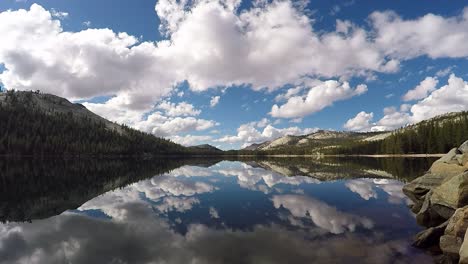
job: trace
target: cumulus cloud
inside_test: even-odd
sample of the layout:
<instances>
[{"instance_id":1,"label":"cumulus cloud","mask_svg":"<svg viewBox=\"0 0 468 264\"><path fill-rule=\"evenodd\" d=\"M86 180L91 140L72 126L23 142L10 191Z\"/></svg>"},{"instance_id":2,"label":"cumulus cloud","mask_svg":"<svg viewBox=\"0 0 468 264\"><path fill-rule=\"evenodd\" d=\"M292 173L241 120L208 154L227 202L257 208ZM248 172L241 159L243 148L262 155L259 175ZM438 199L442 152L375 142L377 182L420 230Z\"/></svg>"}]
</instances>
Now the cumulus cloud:
<instances>
[{"instance_id":1,"label":"cumulus cloud","mask_svg":"<svg viewBox=\"0 0 468 264\"><path fill-rule=\"evenodd\" d=\"M210 107L212 107L212 108L216 106L219 102L220 98L220 96L215 96L211 98L210 103Z\"/></svg>"},{"instance_id":2,"label":"cumulus cloud","mask_svg":"<svg viewBox=\"0 0 468 264\"><path fill-rule=\"evenodd\" d=\"M212 120L202 119L187 115L198 115L201 110L195 110L191 104L183 103L178 104L168 103L163 103L157 107L165 110L165 114L158 111L147 114L143 111L127 110L118 107L118 103L113 102L119 99L116 97L103 104L97 103L83 103L83 105L92 111L112 121L119 123L124 123L139 130L159 136L166 137L170 136L182 142L185 136L187 140L191 140L188 135L182 136L176 134L181 133L187 133L193 131L201 131L209 129L220 124Z\"/></svg>"},{"instance_id":3,"label":"cumulus cloud","mask_svg":"<svg viewBox=\"0 0 468 264\"><path fill-rule=\"evenodd\" d=\"M193 105L186 102L181 102L176 104L167 101L163 101L155 108L164 110L166 115L171 116L196 116L200 114L202 110L196 110Z\"/></svg>"},{"instance_id":4,"label":"cumulus cloud","mask_svg":"<svg viewBox=\"0 0 468 264\"><path fill-rule=\"evenodd\" d=\"M0 62L7 69L0 74L0 80L7 89L27 90L36 89L73 99L87 99L99 96L114 96L110 101L102 104L87 104L116 121L122 121L129 124L141 122L142 116L153 112L156 103L171 95L178 83L185 81L193 91L203 91L216 87L229 87L235 85L246 85L255 90L269 89L274 90L299 82L303 76L326 79L339 77L345 79L354 76L372 77L375 72L390 73L397 71L401 61L425 55L434 58L467 58L468 48L465 44L468 39L468 8L458 16L446 17L430 14L418 18L405 20L392 12L375 12L370 15L370 29L361 28L348 21L337 21L335 30L322 32L313 28L313 20L305 14L305 10L290 1L260 1L248 9L239 12L240 0L184 1L162 0L157 2L155 9L161 23L160 29L167 38L157 42L140 42L137 37L107 29L88 29L76 32L64 31L57 12L53 10L48 11L34 3L29 10L8 10L0 13L0 34L9 41L0 42ZM344 100L366 92L366 87L360 84L353 90L346 82L327 81L317 86L308 86L306 95L293 90L278 100L287 100L285 104L273 106L271 112L272 117L296 118L317 112L339 100ZM200 123L190 118L166 121L170 123ZM201 125L184 125L193 129ZM181 132L187 129L179 128Z\"/></svg>"},{"instance_id":5,"label":"cumulus cloud","mask_svg":"<svg viewBox=\"0 0 468 264\"><path fill-rule=\"evenodd\" d=\"M220 138L216 140L217 142L232 143L241 143L245 146L249 144L256 143L273 140L283 136L290 135L300 135L309 134L314 132L318 130L317 128L307 128L303 129L298 127L276 128L270 124L266 125L267 122L268 121L262 120L259 122L254 122L243 124L237 129L237 135L228 135ZM264 130L259 130L259 128L263 128L263 129Z\"/></svg>"},{"instance_id":6,"label":"cumulus cloud","mask_svg":"<svg viewBox=\"0 0 468 264\"><path fill-rule=\"evenodd\" d=\"M279 106L275 104L272 108L270 113L272 117L281 118L293 118L302 117L319 111L328 106L332 105L334 102L344 100L365 93L367 90L367 86L362 84L358 85L355 89L351 88L348 82L341 83L333 80L322 82L322 83L314 87L310 87L308 92L301 96L293 96L289 98L285 104Z\"/></svg>"},{"instance_id":7,"label":"cumulus cloud","mask_svg":"<svg viewBox=\"0 0 468 264\"><path fill-rule=\"evenodd\" d=\"M215 171L222 175L227 176L234 176L238 178L238 183L241 187L246 188L252 190L256 189L256 185L263 181L264 185L262 192L266 193L272 188L279 184L295 185L296 186L302 184L317 184L321 182L316 179L305 176L285 176L273 171L260 168L255 168L245 164L238 166L234 166L231 168L225 168Z\"/></svg>"},{"instance_id":8,"label":"cumulus cloud","mask_svg":"<svg viewBox=\"0 0 468 264\"><path fill-rule=\"evenodd\" d=\"M345 186L351 191L358 194L362 199L367 200L372 199L370 198L377 199L378 196L376 192L373 188L373 186L372 182L366 179L358 179L356 180L350 180L345 183Z\"/></svg>"},{"instance_id":9,"label":"cumulus cloud","mask_svg":"<svg viewBox=\"0 0 468 264\"><path fill-rule=\"evenodd\" d=\"M50 14L51 12L52 17L60 19L64 19L68 17L69 15L69 13L67 12L59 11L53 8L50 10Z\"/></svg>"},{"instance_id":10,"label":"cumulus cloud","mask_svg":"<svg viewBox=\"0 0 468 264\"><path fill-rule=\"evenodd\" d=\"M348 180L344 185L351 191L358 194L363 200L377 199L378 195L375 188L379 188L385 192L388 196L387 201L390 203L394 204L409 203L409 199L405 196L402 190L403 183L396 180L382 179L358 179L354 180Z\"/></svg>"},{"instance_id":11,"label":"cumulus cloud","mask_svg":"<svg viewBox=\"0 0 468 264\"><path fill-rule=\"evenodd\" d=\"M415 104L411 107L412 119L413 122L417 122L426 119L449 112L468 110L468 83L462 79L452 74L449 78L447 84L434 91L427 97Z\"/></svg>"},{"instance_id":12,"label":"cumulus cloud","mask_svg":"<svg viewBox=\"0 0 468 264\"><path fill-rule=\"evenodd\" d=\"M178 136L179 135L174 136L170 136L169 138L176 143L186 146L200 145L200 144L209 142L213 140L213 137L209 136L199 135L192 135L188 134L190 135Z\"/></svg>"},{"instance_id":13,"label":"cumulus cloud","mask_svg":"<svg viewBox=\"0 0 468 264\"><path fill-rule=\"evenodd\" d=\"M436 76L439 77L444 77L450 74L452 71L454 67L455 66L449 66L449 67L442 69L436 72Z\"/></svg>"},{"instance_id":14,"label":"cumulus cloud","mask_svg":"<svg viewBox=\"0 0 468 264\"><path fill-rule=\"evenodd\" d=\"M373 118L373 113L367 113L363 111L359 112L354 118L350 119L344 124L344 128L345 128L352 131L367 131L373 126L371 122Z\"/></svg>"},{"instance_id":15,"label":"cumulus cloud","mask_svg":"<svg viewBox=\"0 0 468 264\"><path fill-rule=\"evenodd\" d=\"M317 226L334 234L339 234L350 231L352 232L359 226L369 229L373 228L373 223L370 219L353 215L338 211L336 208L330 206L325 203L307 196L301 195L276 195L272 198L275 208L283 207L290 211L293 216L302 218L303 217L309 217Z\"/></svg>"},{"instance_id":16,"label":"cumulus cloud","mask_svg":"<svg viewBox=\"0 0 468 264\"><path fill-rule=\"evenodd\" d=\"M444 57L455 58L464 58L468 57L468 48L465 44L468 40L468 8L465 8L460 15L446 18L442 16L433 14L427 14L421 17L415 19L405 20L393 11L375 12L370 15L371 22L376 34L375 43L388 55L398 59L408 59L423 55L426 55L431 58L440 58Z\"/></svg>"},{"instance_id":17,"label":"cumulus cloud","mask_svg":"<svg viewBox=\"0 0 468 264\"><path fill-rule=\"evenodd\" d=\"M206 263L307 263L312 260L316 263L343 263L355 258L358 251L361 262L367 264L380 262L385 263L405 262L425 263L431 261L431 257L426 254L413 252L408 245L407 238L394 237L390 240L380 232L372 232L368 234L350 233L343 236L331 236L316 232L310 233L297 231L277 226L259 225L247 230L233 230L197 224L188 225L186 235L175 232L163 218L155 216L150 208L126 204L125 206L132 214L128 222L107 221L75 214L65 214L52 219L43 220L24 224L19 223L1 224L0 229L0 257L10 263L114 263ZM99 252L102 254L92 254L88 252ZM320 250L311 250L311 248L320 248Z\"/></svg>"},{"instance_id":18,"label":"cumulus cloud","mask_svg":"<svg viewBox=\"0 0 468 264\"><path fill-rule=\"evenodd\" d=\"M431 92L435 90L438 83L438 79L433 77L426 77L420 84L413 89L408 91L403 97L404 102L405 101L409 101L421 99L425 98Z\"/></svg>"},{"instance_id":19,"label":"cumulus cloud","mask_svg":"<svg viewBox=\"0 0 468 264\"><path fill-rule=\"evenodd\" d=\"M412 105L406 104L401 105L399 111L393 107L385 108L383 117L373 124L368 113L367 118L363 118L364 114L360 113L355 117L347 121L345 125L349 125L348 129L359 128L366 131L378 131L395 129L406 125L415 123L443 114L450 112L455 112L468 110L468 83L460 78L451 73L447 84L437 89L432 89L431 93L421 100ZM351 125L356 123L356 128Z\"/></svg>"},{"instance_id":20,"label":"cumulus cloud","mask_svg":"<svg viewBox=\"0 0 468 264\"><path fill-rule=\"evenodd\" d=\"M161 204L160 204L154 207L160 211L166 213L170 211L184 212L192 209L194 205L198 204L200 203L199 199L192 197L167 197L162 200Z\"/></svg>"}]
</instances>

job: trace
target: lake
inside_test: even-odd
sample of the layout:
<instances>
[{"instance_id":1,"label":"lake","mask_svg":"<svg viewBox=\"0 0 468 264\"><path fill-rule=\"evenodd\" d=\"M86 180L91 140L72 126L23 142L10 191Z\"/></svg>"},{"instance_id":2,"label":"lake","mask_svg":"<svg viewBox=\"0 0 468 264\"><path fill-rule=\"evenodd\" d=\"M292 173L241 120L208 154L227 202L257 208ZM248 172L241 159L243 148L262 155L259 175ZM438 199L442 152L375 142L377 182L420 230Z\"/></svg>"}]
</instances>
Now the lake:
<instances>
[{"instance_id":1,"label":"lake","mask_svg":"<svg viewBox=\"0 0 468 264\"><path fill-rule=\"evenodd\" d=\"M411 246L411 238L421 230L408 207L409 200L401 193L403 184L421 175L435 159L417 158L343 158L337 159L279 158L234 160L198 159L127 160L0 160L0 172L0 263L272 263L429 263L433 261L430 255Z\"/></svg>"}]
</instances>

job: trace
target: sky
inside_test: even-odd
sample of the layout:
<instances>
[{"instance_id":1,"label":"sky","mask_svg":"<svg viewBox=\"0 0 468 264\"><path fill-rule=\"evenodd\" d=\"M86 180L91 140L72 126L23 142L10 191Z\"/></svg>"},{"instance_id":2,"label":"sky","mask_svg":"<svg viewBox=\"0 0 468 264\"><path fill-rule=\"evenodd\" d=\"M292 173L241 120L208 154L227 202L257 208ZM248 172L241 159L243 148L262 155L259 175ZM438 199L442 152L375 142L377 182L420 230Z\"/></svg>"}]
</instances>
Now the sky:
<instances>
[{"instance_id":1,"label":"sky","mask_svg":"<svg viewBox=\"0 0 468 264\"><path fill-rule=\"evenodd\" d=\"M468 1L348 1L212 0L138 0L1 0L0 5L0 85L8 90L39 90L57 95L82 104L92 111L108 119L185 145L210 144L223 149L235 149L287 135L307 134L322 129L354 131L381 131L394 129L448 112L468 110Z\"/></svg>"}]
</instances>

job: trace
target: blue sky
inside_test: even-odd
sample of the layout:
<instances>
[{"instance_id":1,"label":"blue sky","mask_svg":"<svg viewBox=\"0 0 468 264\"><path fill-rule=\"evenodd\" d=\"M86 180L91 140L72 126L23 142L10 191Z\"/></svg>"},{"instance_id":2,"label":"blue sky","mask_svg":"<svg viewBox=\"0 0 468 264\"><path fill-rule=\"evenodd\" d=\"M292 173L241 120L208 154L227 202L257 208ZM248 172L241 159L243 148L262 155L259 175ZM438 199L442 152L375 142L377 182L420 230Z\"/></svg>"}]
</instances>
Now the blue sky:
<instances>
[{"instance_id":1,"label":"blue sky","mask_svg":"<svg viewBox=\"0 0 468 264\"><path fill-rule=\"evenodd\" d=\"M369 131L389 130L448 112L466 110L468 106L468 47L468 12L463 1L287 1L255 1L221 0L217 1L129 0L43 0L5 0L0 2L0 33L9 41L0 45L0 82L6 89L29 90L41 89L82 103L91 110L111 120L188 145L209 143L225 149L236 148L290 134L310 133L318 129Z\"/></svg>"}]
</instances>

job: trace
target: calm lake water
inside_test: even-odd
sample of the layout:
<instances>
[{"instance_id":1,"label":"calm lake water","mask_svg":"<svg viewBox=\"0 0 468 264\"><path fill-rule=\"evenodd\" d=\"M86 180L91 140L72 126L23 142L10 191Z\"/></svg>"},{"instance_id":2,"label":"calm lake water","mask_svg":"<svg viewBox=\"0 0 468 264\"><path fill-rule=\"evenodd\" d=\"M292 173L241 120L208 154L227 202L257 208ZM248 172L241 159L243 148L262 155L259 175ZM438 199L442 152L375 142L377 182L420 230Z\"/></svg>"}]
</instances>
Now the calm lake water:
<instances>
[{"instance_id":1,"label":"calm lake water","mask_svg":"<svg viewBox=\"0 0 468 264\"><path fill-rule=\"evenodd\" d=\"M422 174L433 160L425 159L377 159L367 158L314 160L309 158L272 159L261 160L227 161L213 159L160 160L154 161L50 161L18 160L0 161L0 237L0 263L242 263L432 263L432 257L410 246L412 236L421 230L407 206L408 200L401 191L403 184Z\"/></svg>"}]
</instances>

